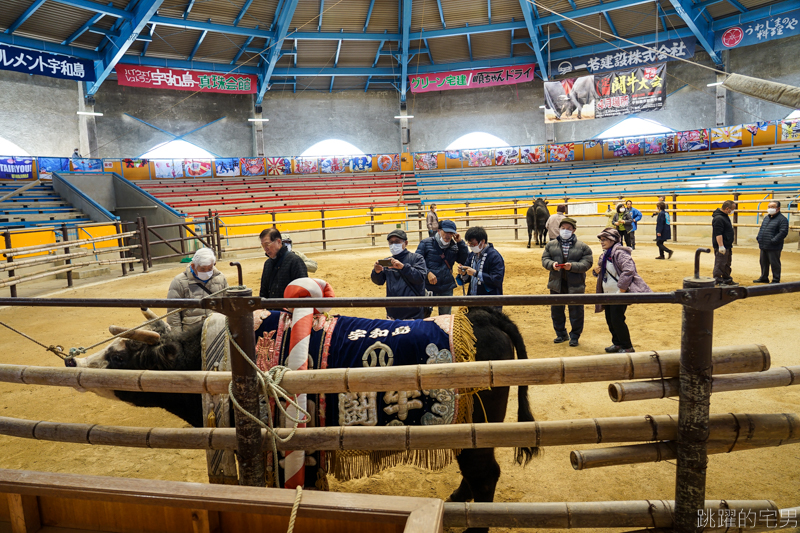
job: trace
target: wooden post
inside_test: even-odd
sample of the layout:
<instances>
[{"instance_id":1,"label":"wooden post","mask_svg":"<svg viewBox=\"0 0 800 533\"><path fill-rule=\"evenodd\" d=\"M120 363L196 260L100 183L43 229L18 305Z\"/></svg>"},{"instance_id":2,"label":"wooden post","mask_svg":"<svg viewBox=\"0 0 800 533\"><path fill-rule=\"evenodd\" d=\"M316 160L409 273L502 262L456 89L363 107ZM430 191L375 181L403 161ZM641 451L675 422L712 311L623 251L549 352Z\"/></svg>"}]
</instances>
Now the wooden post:
<instances>
[{"instance_id":1,"label":"wooden post","mask_svg":"<svg viewBox=\"0 0 800 533\"><path fill-rule=\"evenodd\" d=\"M707 442L709 434L709 407L712 384L713 307L700 309L683 305L680 370L679 412L677 438L677 459L675 501L675 533L696 533L698 512L704 508L707 464ZM684 278L683 289L706 289L714 287L715 279L706 277ZM689 303L699 304L700 298L693 298Z\"/></svg>"},{"instance_id":2,"label":"wooden post","mask_svg":"<svg viewBox=\"0 0 800 533\"><path fill-rule=\"evenodd\" d=\"M373 234L375 233L374 214L374 206L370 206L370 219L371 223L370 228L371 228L370 232ZM376 242L375 243L375 238L376 237L372 236L371 241L372 246L375 246Z\"/></svg>"},{"instance_id":3,"label":"wooden post","mask_svg":"<svg viewBox=\"0 0 800 533\"><path fill-rule=\"evenodd\" d=\"M39 511L38 497L34 495L13 494L7 494L7 500L11 522L11 529L12 533L35 533L41 529L40 510Z\"/></svg>"},{"instance_id":4,"label":"wooden post","mask_svg":"<svg viewBox=\"0 0 800 533\"><path fill-rule=\"evenodd\" d=\"M116 227L117 235L123 233L121 224L118 220L115 224L115 229ZM122 275L125 276L127 275L126 263L122 261L121 265L122 269ZM125 246L124 242L124 238L120 237L117 241L119 247L122 248ZM126 256L125 250L120 250L119 255L121 260L125 260Z\"/></svg>"},{"instance_id":5,"label":"wooden post","mask_svg":"<svg viewBox=\"0 0 800 533\"><path fill-rule=\"evenodd\" d=\"M181 226L178 226L180 242L180 250L183 255L187 255L185 242L186 234L185 228L183 225L179 225Z\"/></svg>"},{"instance_id":6,"label":"wooden post","mask_svg":"<svg viewBox=\"0 0 800 533\"><path fill-rule=\"evenodd\" d=\"M276 223L276 214L275 212L271 212L272 223L272 227L275 228L277 228Z\"/></svg>"},{"instance_id":7,"label":"wooden post","mask_svg":"<svg viewBox=\"0 0 800 533\"><path fill-rule=\"evenodd\" d=\"M61 231L62 235L63 242L68 242L69 240L68 230L66 224L62 223ZM73 279L72 270L66 272L67 277L67 281L68 287L73 287ZM71 259L65 259L65 265L71 265L72 263ZM64 249L64 254L69 254L69 246Z\"/></svg>"},{"instance_id":8,"label":"wooden post","mask_svg":"<svg viewBox=\"0 0 800 533\"><path fill-rule=\"evenodd\" d=\"M12 248L10 231L6 230L3 234L4 238L5 248L8 249ZM16 284L10 286L10 297L17 297L17 288ZM8 270L8 274L9 278L13 278L15 276L15 272L12 268L12 270ZM13 257L7 257L7 262L9 263L13 262Z\"/></svg>"},{"instance_id":9,"label":"wooden post","mask_svg":"<svg viewBox=\"0 0 800 533\"><path fill-rule=\"evenodd\" d=\"M677 243L677 224L674 223L677 221L677 195L673 193L672 198L672 207L673 211L672 220L672 241Z\"/></svg>"},{"instance_id":10,"label":"wooden post","mask_svg":"<svg viewBox=\"0 0 800 533\"><path fill-rule=\"evenodd\" d=\"M143 272L148 272L149 263L148 242L146 226L143 217L137 217L136 223L138 232L139 234L140 250Z\"/></svg>"},{"instance_id":11,"label":"wooden post","mask_svg":"<svg viewBox=\"0 0 800 533\"><path fill-rule=\"evenodd\" d=\"M423 238L423 223L422 219L426 217L426 213L422 207L422 204L420 204L417 209L418 209L418 217L419 243ZM426 228L427 230L427 225Z\"/></svg>"},{"instance_id":12,"label":"wooden post","mask_svg":"<svg viewBox=\"0 0 800 533\"><path fill-rule=\"evenodd\" d=\"M516 216L518 213L518 206L517 208L518 200L514 198L514 216L515 214L514 222L514 226L518 226L518 220ZM514 235L515 235L514 239L517 240L519 239L518 234L518 229L519 228L515 227L514 231Z\"/></svg>"},{"instance_id":13,"label":"wooden post","mask_svg":"<svg viewBox=\"0 0 800 533\"><path fill-rule=\"evenodd\" d=\"M469 201L467 201L465 202L465 206L467 209L466 213L465 211L466 219L466 227L469 227L470 225L469 217L470 215L468 210L469 206Z\"/></svg>"},{"instance_id":14,"label":"wooden post","mask_svg":"<svg viewBox=\"0 0 800 533\"><path fill-rule=\"evenodd\" d=\"M569 198L565 196L564 199L564 203L565 209L564 213L566 217L567 216L569 212L568 209L568 200Z\"/></svg>"},{"instance_id":15,"label":"wooden post","mask_svg":"<svg viewBox=\"0 0 800 533\"><path fill-rule=\"evenodd\" d=\"M324 215L325 211L326 210L322 209L320 210L321 216L322 240L322 244L323 250L327 250L325 223Z\"/></svg>"},{"instance_id":16,"label":"wooden post","mask_svg":"<svg viewBox=\"0 0 800 533\"><path fill-rule=\"evenodd\" d=\"M733 225L734 237L733 244L738 246L738 213L739 209L738 204L738 200L741 193L735 192L733 194L736 205L733 214Z\"/></svg>"},{"instance_id":17,"label":"wooden post","mask_svg":"<svg viewBox=\"0 0 800 533\"><path fill-rule=\"evenodd\" d=\"M259 416L259 386L256 372L253 367L244 360L236 347L237 344L249 359L255 364L255 337L253 327L253 309L248 302L253 303L252 290L247 288L229 290L226 297L222 299L223 311L228 317L231 336L230 345L233 396L244 410L257 417ZM234 409L237 441L237 455L239 466L239 485L266 487L266 475L264 455L261 443L261 427L236 409Z\"/></svg>"},{"instance_id":18,"label":"wooden post","mask_svg":"<svg viewBox=\"0 0 800 533\"><path fill-rule=\"evenodd\" d=\"M221 241L220 217L218 213L214 215L213 222L215 236L217 259L219 259L222 257L223 253Z\"/></svg>"}]
</instances>

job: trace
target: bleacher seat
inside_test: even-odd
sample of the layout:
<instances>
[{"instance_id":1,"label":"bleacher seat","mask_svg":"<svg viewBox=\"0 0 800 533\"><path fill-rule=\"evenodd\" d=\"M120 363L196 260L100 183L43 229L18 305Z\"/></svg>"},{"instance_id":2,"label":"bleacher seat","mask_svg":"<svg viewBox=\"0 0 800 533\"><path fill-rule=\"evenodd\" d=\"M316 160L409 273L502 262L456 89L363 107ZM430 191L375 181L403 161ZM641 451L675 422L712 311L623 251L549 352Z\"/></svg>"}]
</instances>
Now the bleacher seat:
<instances>
[{"instance_id":1,"label":"bleacher seat","mask_svg":"<svg viewBox=\"0 0 800 533\"><path fill-rule=\"evenodd\" d=\"M6 229L48 226L60 226L64 224L70 226L91 221L89 217L63 200L49 183L42 183L0 203L0 229ZM0 183L0 198L27 184L26 182L12 182L8 183Z\"/></svg>"}]
</instances>

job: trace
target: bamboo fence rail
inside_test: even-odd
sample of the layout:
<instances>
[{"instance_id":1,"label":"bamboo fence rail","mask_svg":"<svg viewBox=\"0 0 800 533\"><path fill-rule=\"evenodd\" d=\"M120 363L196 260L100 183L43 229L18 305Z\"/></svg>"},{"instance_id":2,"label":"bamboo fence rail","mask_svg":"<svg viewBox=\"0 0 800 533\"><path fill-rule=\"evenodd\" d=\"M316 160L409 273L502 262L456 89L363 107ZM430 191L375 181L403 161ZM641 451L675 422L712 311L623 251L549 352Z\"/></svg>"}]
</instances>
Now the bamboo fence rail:
<instances>
[{"instance_id":1,"label":"bamboo fence rail","mask_svg":"<svg viewBox=\"0 0 800 533\"><path fill-rule=\"evenodd\" d=\"M134 235L138 233L137 231L131 231L112 235L87 239L71 241L63 241L59 243L53 243L14 248L0 249L0 254L11 257L33 253L52 251L63 248L112 240L116 240Z\"/></svg>"},{"instance_id":2,"label":"bamboo fence rail","mask_svg":"<svg viewBox=\"0 0 800 533\"><path fill-rule=\"evenodd\" d=\"M652 443L613 447L590 450L573 450L569 457L574 470L581 470L600 467L647 463L673 460L677 458L675 442L661 441ZM707 454L720 454L793 444L800 444L800 429L792 439L780 439L752 440L739 435L731 441L708 441L707 446Z\"/></svg>"},{"instance_id":3,"label":"bamboo fence rail","mask_svg":"<svg viewBox=\"0 0 800 533\"><path fill-rule=\"evenodd\" d=\"M744 373L736 375L716 375L712 381L712 393L792 386L800 385L800 365L774 368L762 372ZM679 379L673 378L645 382L623 383L616 383L610 384L608 389L609 397L615 402L621 402L679 396Z\"/></svg>"},{"instance_id":4,"label":"bamboo fence rail","mask_svg":"<svg viewBox=\"0 0 800 533\"><path fill-rule=\"evenodd\" d=\"M29 259L7 263L0 263L0 271L13 270L62 260L71 259L93 255L111 253L140 248L140 244L127 246L108 248L103 248L100 250L94 250L82 249L78 252L72 252L68 254L56 255L52 255L44 257Z\"/></svg>"},{"instance_id":5,"label":"bamboo fence rail","mask_svg":"<svg viewBox=\"0 0 800 533\"><path fill-rule=\"evenodd\" d=\"M459 449L510 447L541 447L670 440L677 439L677 415L642 416L492 424L460 424L429 426L388 426L376 427L344 426L297 429L289 441L278 443L278 450L368 450L373 451ZM236 428L193 428L189 429L105 426L95 424L63 423L0 417L0 435L50 441L130 447L181 449L237 449ZM794 413L770 414L711 414L707 437L713 442L733 439L740 433L740 420L750 420L749 439L756 441L793 439L800 425L800 416ZM266 451L272 446L265 430L261 431L261 446ZM275 429L279 437L288 438L293 429Z\"/></svg>"},{"instance_id":6,"label":"bamboo fence rail","mask_svg":"<svg viewBox=\"0 0 800 533\"><path fill-rule=\"evenodd\" d=\"M583 529L646 527L669 528L673 527L674 500L642 500L638 501L559 502L541 502L488 503L480 502L460 503L446 502L444 510L444 528L468 528L491 527L518 528ZM707 514L735 516L753 511L755 517L751 522L766 526L768 517L761 512L772 512L772 523L784 516L793 516L786 510L780 510L772 500L705 500L704 510ZM726 526L718 530L723 531L730 528ZM709 532L716 529L703 529Z\"/></svg>"},{"instance_id":7,"label":"bamboo fence rail","mask_svg":"<svg viewBox=\"0 0 800 533\"><path fill-rule=\"evenodd\" d=\"M656 356L656 352L636 352L628 354L608 354L559 358L365 368L288 371L280 384L290 394L315 393L365 392L389 390L424 390L440 388L490 387L579 383L679 376L679 350L665 350ZM60 386L87 389L103 389L151 392L227 394L231 376L229 372L120 370L12 365L0 365L0 382L34 385ZM715 373L731 374L767 370L770 365L769 351L762 344L713 348L713 363Z\"/></svg>"}]
</instances>

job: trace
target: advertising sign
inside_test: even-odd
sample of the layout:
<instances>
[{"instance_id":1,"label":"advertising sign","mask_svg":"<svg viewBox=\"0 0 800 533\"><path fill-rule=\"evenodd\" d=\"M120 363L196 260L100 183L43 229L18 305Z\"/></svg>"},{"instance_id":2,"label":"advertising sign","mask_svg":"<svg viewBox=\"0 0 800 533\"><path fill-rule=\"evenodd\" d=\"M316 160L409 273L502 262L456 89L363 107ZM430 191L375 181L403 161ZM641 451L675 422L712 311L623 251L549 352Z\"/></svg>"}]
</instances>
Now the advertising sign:
<instances>
[{"instance_id":1,"label":"advertising sign","mask_svg":"<svg viewBox=\"0 0 800 533\"><path fill-rule=\"evenodd\" d=\"M764 18L752 22L734 26L715 32L714 46L715 50L722 50L751 45L800 34L800 9L783 14Z\"/></svg>"},{"instance_id":2,"label":"advertising sign","mask_svg":"<svg viewBox=\"0 0 800 533\"><path fill-rule=\"evenodd\" d=\"M127 86L204 92L231 94L248 94L257 92L257 76L253 75L233 73L226 74L165 68L117 64L116 69L119 85Z\"/></svg>"},{"instance_id":3,"label":"advertising sign","mask_svg":"<svg viewBox=\"0 0 800 533\"><path fill-rule=\"evenodd\" d=\"M420 93L456 89L478 88L514 84L533 81L534 77L534 64L516 66L471 70L454 71L429 74L409 75L409 84L412 93Z\"/></svg>"},{"instance_id":4,"label":"advertising sign","mask_svg":"<svg viewBox=\"0 0 800 533\"><path fill-rule=\"evenodd\" d=\"M79 59L74 57L63 55L31 50L8 45L0 44L0 70L9 70L57 78L88 82L96 80L93 62L89 60Z\"/></svg>"}]
</instances>

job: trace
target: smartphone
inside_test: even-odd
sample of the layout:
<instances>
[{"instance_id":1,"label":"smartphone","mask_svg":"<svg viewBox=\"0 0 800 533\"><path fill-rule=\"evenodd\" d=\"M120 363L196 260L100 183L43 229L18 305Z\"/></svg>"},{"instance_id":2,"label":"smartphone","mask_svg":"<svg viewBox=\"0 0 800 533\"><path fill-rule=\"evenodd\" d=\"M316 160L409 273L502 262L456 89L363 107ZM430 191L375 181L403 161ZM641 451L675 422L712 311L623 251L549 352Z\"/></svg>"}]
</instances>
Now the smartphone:
<instances>
[{"instance_id":1,"label":"smartphone","mask_svg":"<svg viewBox=\"0 0 800 533\"><path fill-rule=\"evenodd\" d=\"M378 259L378 264L383 267L391 267L392 265L392 261L389 259L380 259L379 261Z\"/></svg>"},{"instance_id":2,"label":"smartphone","mask_svg":"<svg viewBox=\"0 0 800 533\"><path fill-rule=\"evenodd\" d=\"M557 267L562 268L564 267L566 263L561 264L557 263L553 266Z\"/></svg>"}]
</instances>

